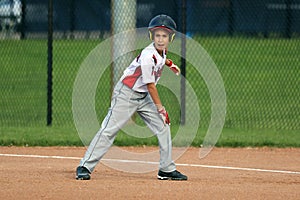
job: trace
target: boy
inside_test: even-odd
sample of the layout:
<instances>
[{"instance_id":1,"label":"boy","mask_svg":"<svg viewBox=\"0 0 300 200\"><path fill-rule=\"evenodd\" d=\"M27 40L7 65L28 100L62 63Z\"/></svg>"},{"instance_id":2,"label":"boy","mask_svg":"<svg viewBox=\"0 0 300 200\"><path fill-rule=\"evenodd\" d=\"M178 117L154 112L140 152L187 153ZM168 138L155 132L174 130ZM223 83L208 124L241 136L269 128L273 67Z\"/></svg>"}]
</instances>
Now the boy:
<instances>
[{"instance_id":1,"label":"boy","mask_svg":"<svg viewBox=\"0 0 300 200\"><path fill-rule=\"evenodd\" d=\"M170 130L170 121L167 112L162 104L157 91L156 85L162 73L163 68L165 64L175 73L179 76L180 70L170 59L166 59L166 50L169 43L173 40L175 35L176 25L172 18L166 15L158 15L151 20L148 27L150 39L154 41L141 52L141 53L130 65L125 71L119 82L115 86L111 102L111 106L106 117L102 123L101 127L91 142L76 171L76 179L81 180L90 180L90 174L100 160L108 150L108 148L112 145L117 133L126 123L136 111L158 139L160 150L160 163L157 178L161 180L187 180L187 177L176 170L175 164L172 160L172 144Z\"/></svg>"}]
</instances>

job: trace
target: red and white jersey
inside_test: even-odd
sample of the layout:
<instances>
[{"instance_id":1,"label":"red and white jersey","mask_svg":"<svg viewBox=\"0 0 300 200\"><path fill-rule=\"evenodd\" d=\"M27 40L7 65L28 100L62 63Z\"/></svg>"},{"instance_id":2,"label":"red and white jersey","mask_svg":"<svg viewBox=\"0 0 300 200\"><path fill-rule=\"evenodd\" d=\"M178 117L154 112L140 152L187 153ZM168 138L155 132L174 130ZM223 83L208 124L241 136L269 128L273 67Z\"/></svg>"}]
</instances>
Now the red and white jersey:
<instances>
[{"instance_id":1,"label":"red and white jersey","mask_svg":"<svg viewBox=\"0 0 300 200\"><path fill-rule=\"evenodd\" d=\"M142 51L140 55L132 61L132 63L126 69L121 79L124 85L125 85L137 92L148 92L147 85L149 83L153 83L157 84L157 83L161 76L163 68L165 64L166 58L166 52L164 51L162 56L158 53L154 46L154 43L152 43L144 49Z\"/></svg>"}]
</instances>

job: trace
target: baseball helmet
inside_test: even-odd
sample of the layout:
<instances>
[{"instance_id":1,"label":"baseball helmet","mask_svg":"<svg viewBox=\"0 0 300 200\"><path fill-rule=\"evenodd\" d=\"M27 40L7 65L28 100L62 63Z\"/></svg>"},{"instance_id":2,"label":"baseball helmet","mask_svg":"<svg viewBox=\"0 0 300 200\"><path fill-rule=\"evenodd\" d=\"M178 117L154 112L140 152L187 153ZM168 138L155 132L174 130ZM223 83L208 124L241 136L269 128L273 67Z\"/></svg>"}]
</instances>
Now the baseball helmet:
<instances>
[{"instance_id":1,"label":"baseball helmet","mask_svg":"<svg viewBox=\"0 0 300 200\"><path fill-rule=\"evenodd\" d=\"M169 37L171 42L174 40L176 28L176 24L172 18L166 15L162 14L160 14L151 19L151 20L148 27L149 33L149 37L152 41L153 39L153 34L154 30L158 29L159 28L163 28L167 30L170 34Z\"/></svg>"}]
</instances>

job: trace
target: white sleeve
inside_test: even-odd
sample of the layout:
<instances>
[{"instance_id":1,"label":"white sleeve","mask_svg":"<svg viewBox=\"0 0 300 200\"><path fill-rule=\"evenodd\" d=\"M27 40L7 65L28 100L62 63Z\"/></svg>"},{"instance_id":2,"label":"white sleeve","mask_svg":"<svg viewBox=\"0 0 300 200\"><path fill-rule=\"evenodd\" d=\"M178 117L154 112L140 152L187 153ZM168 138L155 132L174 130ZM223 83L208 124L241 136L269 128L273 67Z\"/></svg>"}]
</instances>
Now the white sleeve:
<instances>
[{"instance_id":1,"label":"white sleeve","mask_svg":"<svg viewBox=\"0 0 300 200\"><path fill-rule=\"evenodd\" d=\"M151 83L155 83L155 75L154 68L155 64L151 54L146 54L148 55L141 56L141 63L142 79L142 83L145 84Z\"/></svg>"}]
</instances>

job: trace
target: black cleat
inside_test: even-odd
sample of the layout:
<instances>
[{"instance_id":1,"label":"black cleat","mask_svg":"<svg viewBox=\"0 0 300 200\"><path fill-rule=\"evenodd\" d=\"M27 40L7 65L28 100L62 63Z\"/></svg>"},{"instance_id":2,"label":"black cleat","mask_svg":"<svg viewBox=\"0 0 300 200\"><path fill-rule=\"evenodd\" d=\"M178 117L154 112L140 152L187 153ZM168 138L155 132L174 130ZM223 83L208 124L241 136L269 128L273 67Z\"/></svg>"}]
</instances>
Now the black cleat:
<instances>
[{"instance_id":1,"label":"black cleat","mask_svg":"<svg viewBox=\"0 0 300 200\"><path fill-rule=\"evenodd\" d=\"M187 176L186 176L182 174L178 171L177 170L170 172L164 172L160 170L159 171L157 177L160 180L187 180Z\"/></svg>"},{"instance_id":2,"label":"black cleat","mask_svg":"<svg viewBox=\"0 0 300 200\"><path fill-rule=\"evenodd\" d=\"M76 172L76 179L79 180L90 180L90 173L88 169L82 166L78 166Z\"/></svg>"}]
</instances>

